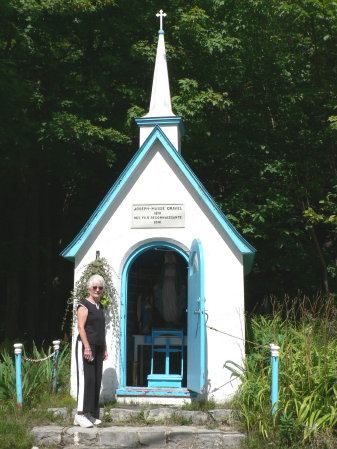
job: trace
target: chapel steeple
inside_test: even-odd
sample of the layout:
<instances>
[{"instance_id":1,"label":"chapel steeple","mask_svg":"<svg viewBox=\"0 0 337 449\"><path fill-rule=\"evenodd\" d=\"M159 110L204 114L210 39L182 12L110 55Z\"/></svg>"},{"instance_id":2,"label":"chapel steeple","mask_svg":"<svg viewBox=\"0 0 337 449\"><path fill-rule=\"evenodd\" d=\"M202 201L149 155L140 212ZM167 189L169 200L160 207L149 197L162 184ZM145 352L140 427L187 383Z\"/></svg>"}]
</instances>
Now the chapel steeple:
<instances>
[{"instance_id":1,"label":"chapel steeple","mask_svg":"<svg viewBox=\"0 0 337 449\"><path fill-rule=\"evenodd\" d=\"M163 25L163 18L168 15L161 10L155 15L160 18L160 28L158 32L158 40L156 57L153 80L150 107L149 113L144 116L146 117L153 117L174 116L172 111L170 90L165 47Z\"/></svg>"},{"instance_id":2,"label":"chapel steeple","mask_svg":"<svg viewBox=\"0 0 337 449\"><path fill-rule=\"evenodd\" d=\"M168 70L167 65L163 25L163 19L168 15L161 10L156 15L160 20L160 28L158 32L158 40L156 58L153 79L151 98L149 111L144 117L135 119L140 129L140 147L156 125L160 126L163 131L177 150L180 153L180 138L184 131L181 117L176 116L172 110Z\"/></svg>"}]
</instances>

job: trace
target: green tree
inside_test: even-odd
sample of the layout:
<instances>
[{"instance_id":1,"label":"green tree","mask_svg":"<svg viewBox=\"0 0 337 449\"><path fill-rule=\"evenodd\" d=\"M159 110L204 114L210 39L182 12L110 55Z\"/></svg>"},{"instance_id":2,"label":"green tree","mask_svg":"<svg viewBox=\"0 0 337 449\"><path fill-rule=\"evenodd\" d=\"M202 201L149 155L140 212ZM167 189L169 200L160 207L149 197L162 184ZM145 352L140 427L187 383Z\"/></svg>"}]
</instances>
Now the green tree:
<instances>
[{"instance_id":1,"label":"green tree","mask_svg":"<svg viewBox=\"0 0 337 449\"><path fill-rule=\"evenodd\" d=\"M252 304L269 294L291 293L299 289L311 294L319 290L336 292L336 241L332 224L325 221L332 214L336 183L336 110L337 24L336 3L331 0L191 0L171 0L166 7L168 15L165 22L167 52L174 111L183 116L187 133L183 143L183 156L236 227L258 251L253 272L248 281L247 298ZM72 287L72 266L57 255L77 233L137 149L138 131L131 118L148 111L157 36L156 12L163 6L156 0L85 0L67 1L3 0L0 9L0 136L2 155L2 194L4 232L1 244L2 253L0 274L7 291L0 307L3 322L0 333L13 337L25 332L32 338L48 336L52 332L58 332L68 294ZM330 211L324 210L322 201L331 201ZM319 223L313 219L313 212L324 216Z\"/></svg>"},{"instance_id":2,"label":"green tree","mask_svg":"<svg viewBox=\"0 0 337 449\"><path fill-rule=\"evenodd\" d=\"M178 12L175 38L182 43L177 53L184 62L179 68L178 80L185 78L177 100L182 99L182 111L187 118L189 128L189 139L183 149L189 161L233 223L258 250L251 286L258 297L271 293L290 293L300 289L310 293L319 290L329 291L328 280L333 272L324 268L331 266L333 250L329 254L322 249L332 240L323 229L308 230L303 214L309 205L317 205L336 183L336 138L331 129L335 122L328 118L334 113L336 102L336 4L331 1L250 1L202 2ZM186 73L191 75L187 84Z\"/></svg>"}]
</instances>

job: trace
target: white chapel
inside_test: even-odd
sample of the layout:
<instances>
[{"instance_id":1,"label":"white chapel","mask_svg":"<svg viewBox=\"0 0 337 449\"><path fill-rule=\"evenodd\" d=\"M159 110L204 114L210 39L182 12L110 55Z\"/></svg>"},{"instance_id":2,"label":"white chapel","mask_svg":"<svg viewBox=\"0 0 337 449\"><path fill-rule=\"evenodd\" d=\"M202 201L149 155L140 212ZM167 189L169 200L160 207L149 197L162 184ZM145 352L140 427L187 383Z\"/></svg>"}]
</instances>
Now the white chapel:
<instances>
[{"instance_id":1,"label":"white chapel","mask_svg":"<svg viewBox=\"0 0 337 449\"><path fill-rule=\"evenodd\" d=\"M177 404L200 398L222 402L233 396L239 384L231 381L230 372L223 367L227 359L242 366L245 354L244 277L251 271L255 250L234 228L213 200L181 155L181 140L184 130L182 118L174 114L172 110L163 26L164 12L159 12L160 25L149 113L135 120L141 132L139 148L131 160L82 229L61 255L74 263L75 282L80 278L86 265L93 261L98 253L107 260L112 269L119 307L119 329L113 329L107 312L107 342L109 357L104 363L101 399L106 402L116 398L119 402ZM76 380L74 363L72 363L72 394L76 396Z\"/></svg>"}]
</instances>

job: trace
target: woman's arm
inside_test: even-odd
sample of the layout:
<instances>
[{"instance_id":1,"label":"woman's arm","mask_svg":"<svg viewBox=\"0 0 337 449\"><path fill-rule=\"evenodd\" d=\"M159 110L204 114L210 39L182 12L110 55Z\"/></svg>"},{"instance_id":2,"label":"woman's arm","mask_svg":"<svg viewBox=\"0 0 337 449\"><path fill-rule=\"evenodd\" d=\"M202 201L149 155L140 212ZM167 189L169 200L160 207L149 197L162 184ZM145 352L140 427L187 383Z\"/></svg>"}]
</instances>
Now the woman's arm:
<instances>
[{"instance_id":1,"label":"woman's arm","mask_svg":"<svg viewBox=\"0 0 337 449\"><path fill-rule=\"evenodd\" d=\"M106 342L105 341L105 345L103 355L103 361L107 360L108 356L108 354Z\"/></svg>"},{"instance_id":2,"label":"woman's arm","mask_svg":"<svg viewBox=\"0 0 337 449\"><path fill-rule=\"evenodd\" d=\"M92 354L89 342L88 341L85 329L85 325L87 320L88 315L88 311L85 307L81 306L79 306L77 311L78 329L80 337L84 346L84 358L88 360L92 359Z\"/></svg>"}]
</instances>

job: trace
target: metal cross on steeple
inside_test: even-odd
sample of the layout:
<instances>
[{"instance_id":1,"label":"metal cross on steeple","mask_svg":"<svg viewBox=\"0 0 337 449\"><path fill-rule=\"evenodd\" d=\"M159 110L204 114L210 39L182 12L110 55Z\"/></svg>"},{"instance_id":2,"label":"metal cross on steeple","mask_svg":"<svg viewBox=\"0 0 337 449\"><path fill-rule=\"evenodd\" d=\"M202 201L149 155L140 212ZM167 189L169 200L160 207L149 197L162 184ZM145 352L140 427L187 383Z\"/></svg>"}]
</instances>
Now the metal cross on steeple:
<instances>
[{"instance_id":1,"label":"metal cross on steeple","mask_svg":"<svg viewBox=\"0 0 337 449\"><path fill-rule=\"evenodd\" d=\"M163 12L162 8L159 12L160 13L155 14L157 15L155 16L160 18L160 30L163 30L163 18L167 16L167 14Z\"/></svg>"}]
</instances>

